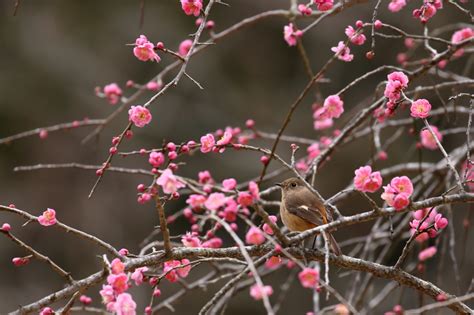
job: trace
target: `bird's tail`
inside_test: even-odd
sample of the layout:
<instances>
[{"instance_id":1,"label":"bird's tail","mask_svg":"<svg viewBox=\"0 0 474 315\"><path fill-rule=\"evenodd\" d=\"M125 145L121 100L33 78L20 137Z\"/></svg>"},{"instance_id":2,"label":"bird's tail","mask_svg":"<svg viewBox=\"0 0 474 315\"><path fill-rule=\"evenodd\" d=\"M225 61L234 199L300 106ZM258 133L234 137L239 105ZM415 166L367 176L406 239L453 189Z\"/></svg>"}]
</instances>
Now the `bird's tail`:
<instances>
[{"instance_id":1,"label":"bird's tail","mask_svg":"<svg viewBox=\"0 0 474 315\"><path fill-rule=\"evenodd\" d=\"M337 242L334 237L333 237L331 233L326 233L329 243L330 248L333 253L338 256L342 255L341 249L340 248Z\"/></svg>"}]
</instances>

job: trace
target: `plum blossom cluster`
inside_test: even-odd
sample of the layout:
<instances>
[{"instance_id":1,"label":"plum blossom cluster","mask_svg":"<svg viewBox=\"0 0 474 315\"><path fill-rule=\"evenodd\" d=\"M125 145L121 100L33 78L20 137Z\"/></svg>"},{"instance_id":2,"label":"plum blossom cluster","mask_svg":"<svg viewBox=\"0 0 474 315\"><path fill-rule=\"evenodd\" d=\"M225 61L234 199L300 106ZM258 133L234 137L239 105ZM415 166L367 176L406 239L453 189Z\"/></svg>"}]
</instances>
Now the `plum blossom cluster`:
<instances>
[{"instance_id":1,"label":"plum blossom cluster","mask_svg":"<svg viewBox=\"0 0 474 315\"><path fill-rule=\"evenodd\" d=\"M247 142L247 139L244 137L239 137L242 130L239 128L226 127L225 130L217 130L214 134L210 133L205 135L200 138L200 142L201 146L200 151L203 153L216 152L223 153L227 145L237 142L242 143L242 144ZM218 137L217 141L215 137ZM237 148L239 146L234 146Z\"/></svg>"},{"instance_id":2,"label":"plum blossom cluster","mask_svg":"<svg viewBox=\"0 0 474 315\"><path fill-rule=\"evenodd\" d=\"M384 193L382 193L381 198L386 201L388 205L393 207L397 210L400 210L404 208L409 205L411 196L413 192L413 185L410 179L406 176L399 177L394 177L388 185L383 187L384 189Z\"/></svg>"},{"instance_id":3,"label":"plum blossom cluster","mask_svg":"<svg viewBox=\"0 0 474 315\"><path fill-rule=\"evenodd\" d=\"M442 214L437 212L436 209L429 210L431 209L424 208L416 211L412 213L413 219L409 224L411 228L410 231L411 235L416 233L417 235L415 239L416 241L421 243L426 241L430 238L436 237L438 233L448 225L448 220Z\"/></svg>"},{"instance_id":4,"label":"plum blossom cluster","mask_svg":"<svg viewBox=\"0 0 474 315\"><path fill-rule=\"evenodd\" d=\"M303 15L307 15L308 16L312 14L313 12L312 6L316 6L317 10L322 11L327 11L333 8L334 2L333 0L313 0L306 4L299 4L297 8L299 12Z\"/></svg>"},{"instance_id":5,"label":"plum blossom cluster","mask_svg":"<svg viewBox=\"0 0 474 315\"><path fill-rule=\"evenodd\" d=\"M384 95L390 102L394 103L400 99L401 92L408 87L409 79L404 73L400 71L390 73L387 77L388 81L384 91ZM390 108L389 104L386 106Z\"/></svg>"},{"instance_id":6,"label":"plum blossom cluster","mask_svg":"<svg viewBox=\"0 0 474 315\"><path fill-rule=\"evenodd\" d=\"M390 73L387 77L388 81L385 88L384 92L384 96L387 98L386 107L385 109L381 107L374 112L374 115L380 123L393 115L397 107L400 102L400 98L403 91L405 89L408 87L409 79L404 73L400 71Z\"/></svg>"},{"instance_id":7,"label":"plum blossom cluster","mask_svg":"<svg viewBox=\"0 0 474 315\"><path fill-rule=\"evenodd\" d=\"M443 5L442 0L424 0L423 3L420 8L416 9L412 12L413 17L417 18L422 22L420 23L425 23L436 14L438 10L443 8Z\"/></svg>"},{"instance_id":8,"label":"plum blossom cluster","mask_svg":"<svg viewBox=\"0 0 474 315\"><path fill-rule=\"evenodd\" d=\"M107 285L104 284L100 292L103 304L105 304L108 311L120 314L126 314L131 315L136 314L136 309L137 305L130 294L126 292L129 288L129 277L125 272L125 265L117 258L110 263L110 273L107 279Z\"/></svg>"},{"instance_id":9,"label":"plum blossom cluster","mask_svg":"<svg viewBox=\"0 0 474 315\"><path fill-rule=\"evenodd\" d=\"M363 28L363 22L359 20L359 21L356 22L356 29L350 25L346 27L345 32L351 43L352 43L359 46L364 44L366 40L366 36L362 33Z\"/></svg>"},{"instance_id":10,"label":"plum blossom cluster","mask_svg":"<svg viewBox=\"0 0 474 315\"><path fill-rule=\"evenodd\" d=\"M382 185L382 179L381 175L379 171L373 172L371 166L363 166L355 170L354 185L357 190L364 192L370 192L372 193L378 190Z\"/></svg>"},{"instance_id":11,"label":"plum blossom cluster","mask_svg":"<svg viewBox=\"0 0 474 315\"><path fill-rule=\"evenodd\" d=\"M191 270L192 266L190 265L190 261L187 259L182 259L181 261L177 260L173 260L165 262L164 265L163 272L167 280L172 283L178 281L178 278L186 278Z\"/></svg>"}]
</instances>

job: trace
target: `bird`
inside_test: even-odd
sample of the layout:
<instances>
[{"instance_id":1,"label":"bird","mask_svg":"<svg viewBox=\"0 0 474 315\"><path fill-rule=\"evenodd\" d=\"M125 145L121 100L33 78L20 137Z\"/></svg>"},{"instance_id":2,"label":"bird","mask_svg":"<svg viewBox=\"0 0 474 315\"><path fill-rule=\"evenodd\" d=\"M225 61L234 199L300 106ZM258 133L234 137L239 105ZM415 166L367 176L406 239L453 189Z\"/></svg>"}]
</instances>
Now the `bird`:
<instances>
[{"instance_id":1,"label":"bird","mask_svg":"<svg viewBox=\"0 0 474 315\"><path fill-rule=\"evenodd\" d=\"M332 215L326 208L321 200L305 185L304 181L297 177L293 177L275 185L281 187L282 197L280 207L280 216L285 226L292 232L301 232L332 221ZM338 256L342 254L339 246L333 236L328 231L326 233L331 251Z\"/></svg>"}]
</instances>

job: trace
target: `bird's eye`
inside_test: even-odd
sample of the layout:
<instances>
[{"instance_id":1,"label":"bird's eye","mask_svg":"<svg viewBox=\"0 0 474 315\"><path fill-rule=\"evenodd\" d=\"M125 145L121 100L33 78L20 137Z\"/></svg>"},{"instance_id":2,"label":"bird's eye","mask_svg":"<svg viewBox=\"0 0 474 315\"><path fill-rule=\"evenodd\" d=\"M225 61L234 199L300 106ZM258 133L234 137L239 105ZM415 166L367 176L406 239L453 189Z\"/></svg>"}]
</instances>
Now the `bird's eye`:
<instances>
[{"instance_id":1,"label":"bird's eye","mask_svg":"<svg viewBox=\"0 0 474 315\"><path fill-rule=\"evenodd\" d=\"M292 184L291 182L291 187L293 187L293 188L297 186L297 184L293 182Z\"/></svg>"}]
</instances>

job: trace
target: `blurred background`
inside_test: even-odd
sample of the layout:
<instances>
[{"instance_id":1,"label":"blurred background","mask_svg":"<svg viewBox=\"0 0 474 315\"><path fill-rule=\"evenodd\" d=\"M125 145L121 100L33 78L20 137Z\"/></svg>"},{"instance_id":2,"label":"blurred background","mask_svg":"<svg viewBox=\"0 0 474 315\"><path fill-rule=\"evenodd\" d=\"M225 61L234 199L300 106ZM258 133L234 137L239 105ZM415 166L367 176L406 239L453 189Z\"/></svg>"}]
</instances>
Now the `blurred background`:
<instances>
[{"instance_id":1,"label":"blurred background","mask_svg":"<svg viewBox=\"0 0 474 315\"><path fill-rule=\"evenodd\" d=\"M140 1L22 1L16 16L12 16L15 1L2 0L0 4L0 138L27 130L85 118L104 118L116 108L94 94L94 87L117 82L127 97L135 91L124 87L128 79L144 85L173 59L162 54L162 63L139 62L133 55L131 47L125 46L143 33L153 42L163 41L166 47L177 50L179 43L195 31L195 19L184 15L177 1L145 1L144 24L140 29ZM229 36L192 58L187 72L205 87L201 91L187 78L152 105L153 120L150 126L136 131L132 141L125 141L120 150L160 147L164 139L178 143L192 139L226 126L243 126L247 118L254 118L259 130L276 133L281 125L289 107L308 80L296 48L289 48L281 35L288 20L273 16ZM13 172L14 166L47 163L77 162L98 165L106 159L111 138L124 128L128 118L124 112L97 137L83 146L80 141L92 131L93 127L53 133L43 140L36 136L0 146L0 204L13 204L38 216L48 207L56 209L59 220L103 239L117 248L127 247L133 254L139 252L139 244L159 222L152 205L137 205L136 185L149 182L148 178L108 172L91 200L87 196L96 179L93 171L71 169ZM100 269L100 250L95 246L54 228L45 229L35 223L22 228L23 221L13 215L0 212L0 222L10 222L15 235L71 272L74 278L80 279ZM27 254L6 238L0 238L0 315L12 311L20 305L30 303L62 287L63 281L41 262L33 260L27 267L15 268L11 262L11 258ZM330 48L345 39L344 28L357 20L370 21L375 1L368 1L327 19L303 36L303 40L314 71L318 70L331 55ZM376 57L370 62L364 57L371 43L351 48L356 57L352 63L336 62L325 75L332 83L320 85L322 96L333 94L360 75L382 64L396 65L396 54L406 51L402 39L386 40L378 38L375 51ZM227 151L223 154L194 155L178 173L195 179L199 171L209 169L216 181L231 177L244 181L259 175L262 167L259 153ZM368 139L362 139L340 149L318 174L317 189L327 198L348 185L352 181L354 169L365 164L371 155ZM247 17L268 10L289 7L289 1L228 0L230 7L215 4L211 17L216 23L216 33ZM346 114L335 123L340 127L349 120L356 109L367 105L377 84L388 74L381 72L344 94ZM332 133L313 130L311 106L315 97L309 96L300 104L285 134L317 139ZM459 293L467 290L473 276L474 254L463 249L474 246L473 233L465 235L459 227L457 235L456 257L465 256L460 271L462 276ZM383 2L378 18L411 33L422 34L422 25L411 17L411 11L422 2L413 0L401 13L389 13ZM377 168L419 159L414 146L418 138L407 133L388 152L389 160L375 164ZM311 292L294 282L288 297L282 306L281 314L304 314L312 309ZM219 287L213 286L206 292L197 291L176 305L176 314L195 314ZM237 294L226 310L228 314L262 314L264 310L261 302L250 302L247 290ZM376 313L389 310L398 302L409 308L419 304L410 289L395 291L394 295L376 309ZM466 20L465 16L447 6L430 21L431 28ZM334 235L340 241L367 234L372 223L348 227ZM113 166L148 168L147 158L135 156L125 159L115 158ZM444 276L437 285L451 293L458 293L451 275L450 259L446 257ZM361 200L353 200L339 206L345 215L367 210L368 206ZM132 290L141 311L149 300L150 290L141 287ZM344 293L349 278L338 278L343 271L332 268L332 285ZM284 268L265 281L276 287L288 277L288 270ZM455 226L460 227L468 212L465 206L457 205L454 212ZM464 136L445 137L446 148L451 149L465 142ZM171 228L171 234L177 235L189 229L189 224L179 219ZM462 73L467 57L449 63L449 71ZM438 258L429 261L425 277L433 281ZM183 207L185 197L166 206L168 215ZM425 161L439 161L441 154L424 150L423 157ZM162 284L163 298L177 290L177 285ZM289 143L281 142L277 152L289 159ZM87 292L94 300L94 305L101 306L96 287ZM416 85L431 84L437 77L425 77L415 81ZM196 278L206 268L201 266L191 273L190 279ZM154 93L148 91L136 104L145 103ZM466 126L466 117L459 117L453 124ZM380 288L388 281L376 279L374 288ZM432 98L434 108L441 106L439 100ZM298 25L302 27L311 21L299 20ZM261 145L271 147L272 141L262 141ZM336 302L332 299L322 302L323 306ZM439 36L450 39L451 32ZM278 168L273 162L269 170Z\"/></svg>"}]
</instances>

